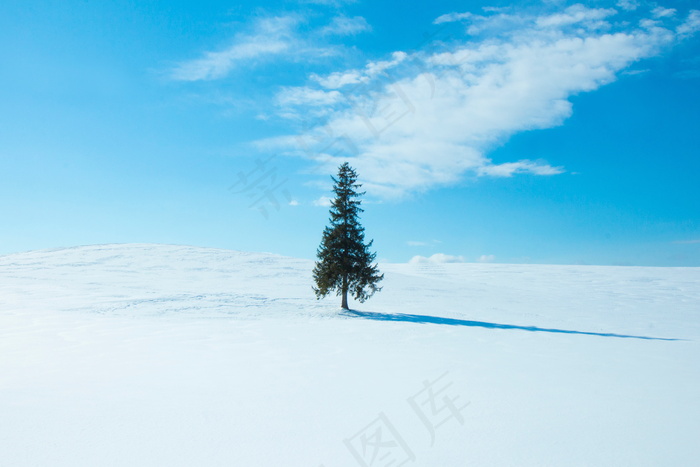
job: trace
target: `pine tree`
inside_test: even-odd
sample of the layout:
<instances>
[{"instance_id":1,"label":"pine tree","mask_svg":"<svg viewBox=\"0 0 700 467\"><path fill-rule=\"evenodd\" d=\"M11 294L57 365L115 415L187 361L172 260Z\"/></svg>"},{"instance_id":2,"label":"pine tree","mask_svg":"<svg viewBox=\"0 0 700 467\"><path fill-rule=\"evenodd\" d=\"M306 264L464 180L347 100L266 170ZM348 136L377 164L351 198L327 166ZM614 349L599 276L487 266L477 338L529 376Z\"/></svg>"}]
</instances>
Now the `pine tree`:
<instances>
[{"instance_id":1,"label":"pine tree","mask_svg":"<svg viewBox=\"0 0 700 467\"><path fill-rule=\"evenodd\" d=\"M357 301L363 302L382 288L376 286L383 278L383 274L379 274L376 264L372 265L377 253L370 252L373 241L364 244L364 229L359 222L359 213L364 212L360 207L360 197L365 194L356 191L362 186L356 183L357 174L346 162L339 167L338 178L331 177L334 182L335 198L331 202L329 225L324 230L321 244L317 251L318 260L315 265L313 272L315 284L314 291L318 299L326 296L333 290L342 297L342 309L348 309L347 297L349 291Z\"/></svg>"}]
</instances>

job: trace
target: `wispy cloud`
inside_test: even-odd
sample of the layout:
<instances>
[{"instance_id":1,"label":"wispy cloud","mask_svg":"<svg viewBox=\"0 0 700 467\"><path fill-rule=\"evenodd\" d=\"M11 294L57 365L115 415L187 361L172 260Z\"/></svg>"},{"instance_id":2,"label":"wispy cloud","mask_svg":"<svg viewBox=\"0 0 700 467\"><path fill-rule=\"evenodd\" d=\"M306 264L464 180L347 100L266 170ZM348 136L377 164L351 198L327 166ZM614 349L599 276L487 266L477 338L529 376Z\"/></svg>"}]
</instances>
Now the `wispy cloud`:
<instances>
[{"instance_id":1,"label":"wispy cloud","mask_svg":"<svg viewBox=\"0 0 700 467\"><path fill-rule=\"evenodd\" d=\"M563 167L555 167L543 162L535 162L527 160L522 160L517 162L498 164L490 164L479 167L476 171L478 175L485 175L497 177L510 177L516 174L552 175L564 173Z\"/></svg>"},{"instance_id":2,"label":"wispy cloud","mask_svg":"<svg viewBox=\"0 0 700 467\"><path fill-rule=\"evenodd\" d=\"M337 7L343 6L343 5L356 3L359 0L299 0L299 3L304 4L312 4L328 6Z\"/></svg>"},{"instance_id":3,"label":"wispy cloud","mask_svg":"<svg viewBox=\"0 0 700 467\"><path fill-rule=\"evenodd\" d=\"M214 52L206 52L203 57L179 64L169 73L172 79L182 81L193 81L219 79L225 76L240 63L261 57L279 55L289 50L296 40L294 31L300 20L298 16L279 16L281 17L264 18L257 20L253 26L251 32L237 35L230 47Z\"/></svg>"},{"instance_id":4,"label":"wispy cloud","mask_svg":"<svg viewBox=\"0 0 700 467\"><path fill-rule=\"evenodd\" d=\"M662 18L674 16L676 13L676 9L669 8L665 8L660 6L655 8L652 11L652 16L655 18Z\"/></svg>"},{"instance_id":5,"label":"wispy cloud","mask_svg":"<svg viewBox=\"0 0 700 467\"><path fill-rule=\"evenodd\" d=\"M639 8L639 4L640 3L635 0L619 0L616 5L617 6L622 9L628 11L633 11Z\"/></svg>"},{"instance_id":6,"label":"wispy cloud","mask_svg":"<svg viewBox=\"0 0 700 467\"><path fill-rule=\"evenodd\" d=\"M411 246L417 247L434 246L441 244L443 242L433 239L435 240L429 241L431 242L421 241L416 241L412 240L406 242L406 245Z\"/></svg>"},{"instance_id":7,"label":"wispy cloud","mask_svg":"<svg viewBox=\"0 0 700 467\"><path fill-rule=\"evenodd\" d=\"M330 207L332 202L332 199L326 196L321 196L321 197L315 200L311 203L315 206L322 207Z\"/></svg>"},{"instance_id":8,"label":"wispy cloud","mask_svg":"<svg viewBox=\"0 0 700 467\"><path fill-rule=\"evenodd\" d=\"M466 173L484 177L509 177L519 174L550 176L564 173L566 168L538 159L538 154L529 154L527 159L495 164L488 157L488 153L517 132L561 126L573 113L570 96L592 91L614 81L634 63L654 55L700 29L700 13L694 10L685 20L661 11L649 12L637 22L616 21L616 10L575 5L561 10L536 13L501 10L485 14L453 13L439 17L436 22L467 21L467 33L473 35L460 41L439 42L443 48L430 47L414 52L396 51L385 61L369 61L364 68L340 70L324 75L311 75L306 88L341 92L322 120L304 122L309 130L292 139L300 143L296 153L319 161L323 171L333 172L340 161L349 161L362 174L366 189L372 194L388 198L459 182ZM299 115L319 101L306 89L298 95L310 94L307 102L298 101Z\"/></svg>"},{"instance_id":9,"label":"wispy cloud","mask_svg":"<svg viewBox=\"0 0 700 467\"><path fill-rule=\"evenodd\" d=\"M700 244L700 239L694 239L692 240L676 241L672 243L679 244Z\"/></svg>"},{"instance_id":10,"label":"wispy cloud","mask_svg":"<svg viewBox=\"0 0 700 467\"><path fill-rule=\"evenodd\" d=\"M324 76L320 76L314 73L309 77L326 89L339 89L349 85L364 83L368 83L379 76L385 74L406 60L408 56L405 52L397 51L392 54L390 60L374 61L368 62L364 68L359 70L348 70L340 72L334 72Z\"/></svg>"},{"instance_id":11,"label":"wispy cloud","mask_svg":"<svg viewBox=\"0 0 700 467\"><path fill-rule=\"evenodd\" d=\"M687 37L692 35L699 31L700 31L700 10L692 10L686 20L682 24L677 27L676 31L679 36L683 37Z\"/></svg>"},{"instance_id":12,"label":"wispy cloud","mask_svg":"<svg viewBox=\"0 0 700 467\"><path fill-rule=\"evenodd\" d=\"M300 105L315 106L331 105L339 101L343 96L337 91L329 91L305 87L288 87L283 89L276 95L277 104L281 106L296 106Z\"/></svg>"},{"instance_id":13,"label":"wispy cloud","mask_svg":"<svg viewBox=\"0 0 700 467\"><path fill-rule=\"evenodd\" d=\"M258 18L236 35L232 40L230 45L220 50L206 52L199 58L182 62L171 69L168 74L171 79L178 81L192 81L213 80L222 78L238 67L247 66L258 61L275 59L289 62L318 59L320 57L336 55L337 49L323 39L329 36L345 36L371 30L370 26L364 18L358 16L354 17L336 16L325 26L300 32L300 26L307 21L301 14L286 15Z\"/></svg>"},{"instance_id":14,"label":"wispy cloud","mask_svg":"<svg viewBox=\"0 0 700 467\"><path fill-rule=\"evenodd\" d=\"M337 16L332 19L331 23L320 30L320 33L324 35L341 35L339 36L355 35L364 32L371 31L371 27L364 17L358 16L353 17L341 16Z\"/></svg>"},{"instance_id":15,"label":"wispy cloud","mask_svg":"<svg viewBox=\"0 0 700 467\"><path fill-rule=\"evenodd\" d=\"M467 20L476 15L468 12L464 13L456 13L452 13L444 14L434 20L433 24L440 24L460 21Z\"/></svg>"},{"instance_id":16,"label":"wispy cloud","mask_svg":"<svg viewBox=\"0 0 700 467\"><path fill-rule=\"evenodd\" d=\"M420 241L408 241L405 243L409 246L416 246L414 247L427 246L428 244L428 243Z\"/></svg>"},{"instance_id":17,"label":"wispy cloud","mask_svg":"<svg viewBox=\"0 0 700 467\"><path fill-rule=\"evenodd\" d=\"M563 12L546 15L540 17L536 20L536 24L540 27L547 28L560 28L564 26L577 25L583 25L589 29L595 29L607 27L610 24L603 22L603 20L617 13L614 9L597 8L589 8L580 4L566 8Z\"/></svg>"}]
</instances>

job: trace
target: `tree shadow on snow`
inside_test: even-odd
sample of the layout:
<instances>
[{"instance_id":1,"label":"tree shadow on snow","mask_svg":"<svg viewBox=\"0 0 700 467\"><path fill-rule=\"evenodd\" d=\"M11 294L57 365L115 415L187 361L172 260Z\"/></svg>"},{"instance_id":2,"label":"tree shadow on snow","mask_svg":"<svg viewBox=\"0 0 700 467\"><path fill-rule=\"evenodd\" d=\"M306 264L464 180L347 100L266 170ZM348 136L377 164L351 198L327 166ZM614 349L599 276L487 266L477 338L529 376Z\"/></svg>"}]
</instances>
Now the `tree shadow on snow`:
<instances>
[{"instance_id":1,"label":"tree shadow on snow","mask_svg":"<svg viewBox=\"0 0 700 467\"><path fill-rule=\"evenodd\" d=\"M541 332L584 335L651 340L673 341L684 340L673 338L665 338L642 336L569 330L546 328L541 328L533 326L525 326L456 319L423 315L404 314L400 313L394 314L371 312L367 312L352 310L344 310L342 313L347 316L383 321L395 321L408 322L422 324L434 324L456 326L479 327L491 329L506 329L527 331L534 332Z\"/></svg>"}]
</instances>

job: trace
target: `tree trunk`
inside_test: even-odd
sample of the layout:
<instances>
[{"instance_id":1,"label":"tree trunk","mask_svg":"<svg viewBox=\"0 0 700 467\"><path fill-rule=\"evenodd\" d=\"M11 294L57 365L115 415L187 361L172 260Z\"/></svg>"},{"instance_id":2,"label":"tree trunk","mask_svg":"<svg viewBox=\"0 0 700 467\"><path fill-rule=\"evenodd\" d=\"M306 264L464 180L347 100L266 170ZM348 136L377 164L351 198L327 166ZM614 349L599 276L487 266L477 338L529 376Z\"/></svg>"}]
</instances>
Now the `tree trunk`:
<instances>
[{"instance_id":1,"label":"tree trunk","mask_svg":"<svg viewBox=\"0 0 700 467\"><path fill-rule=\"evenodd\" d=\"M341 305L342 309L349 310L347 296L348 292L347 275L343 277L342 292L342 303Z\"/></svg>"}]
</instances>

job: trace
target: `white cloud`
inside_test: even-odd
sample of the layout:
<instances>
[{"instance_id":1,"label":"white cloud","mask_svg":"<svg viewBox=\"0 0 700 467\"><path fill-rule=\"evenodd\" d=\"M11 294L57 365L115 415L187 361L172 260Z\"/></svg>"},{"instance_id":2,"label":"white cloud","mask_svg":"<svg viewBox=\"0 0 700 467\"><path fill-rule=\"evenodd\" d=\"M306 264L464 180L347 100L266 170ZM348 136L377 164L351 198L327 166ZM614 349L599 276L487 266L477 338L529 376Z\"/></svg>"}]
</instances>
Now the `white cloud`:
<instances>
[{"instance_id":1,"label":"white cloud","mask_svg":"<svg viewBox=\"0 0 700 467\"><path fill-rule=\"evenodd\" d=\"M448 255L441 253L437 253L429 257L426 257L418 255L415 256L410 259L409 263L414 264L435 263L439 264L450 263L464 263L466 259L462 256L456 256Z\"/></svg>"},{"instance_id":2,"label":"white cloud","mask_svg":"<svg viewBox=\"0 0 700 467\"><path fill-rule=\"evenodd\" d=\"M434 239L429 242L423 241L407 241L405 245L417 247L433 246L433 247L442 243L440 240Z\"/></svg>"},{"instance_id":3,"label":"white cloud","mask_svg":"<svg viewBox=\"0 0 700 467\"><path fill-rule=\"evenodd\" d=\"M300 204L297 200L291 199L293 200L289 201L289 206L299 206Z\"/></svg>"},{"instance_id":4,"label":"white cloud","mask_svg":"<svg viewBox=\"0 0 700 467\"><path fill-rule=\"evenodd\" d=\"M323 87L329 89L337 89L350 84L356 84L361 82L365 79L361 72L356 70L349 70L351 71L339 72L334 72L326 76L320 76L312 73L311 78L317 82Z\"/></svg>"},{"instance_id":5,"label":"white cloud","mask_svg":"<svg viewBox=\"0 0 700 467\"><path fill-rule=\"evenodd\" d=\"M617 6L622 9L628 11L632 11L636 10L639 6L639 3L635 0L619 0L616 5Z\"/></svg>"},{"instance_id":6,"label":"white cloud","mask_svg":"<svg viewBox=\"0 0 700 467\"><path fill-rule=\"evenodd\" d=\"M333 19L329 25L321 29L321 34L328 35L342 35L340 36L355 35L362 32L371 31L371 27L364 17L358 16L352 17L342 16L338 16L333 18Z\"/></svg>"},{"instance_id":7,"label":"white cloud","mask_svg":"<svg viewBox=\"0 0 700 467\"><path fill-rule=\"evenodd\" d=\"M205 52L202 57L180 63L167 72L170 78L177 81L190 81L213 80L223 78L236 68L258 60L275 58L290 61L310 60L337 54L338 48L325 45L331 36L344 36L353 35L372 30L366 19L360 16L349 17L345 16L335 16L326 27L307 30L302 34L299 26L307 20L298 13L284 16L262 17L252 22L245 31L238 32L229 46L221 50Z\"/></svg>"},{"instance_id":8,"label":"white cloud","mask_svg":"<svg viewBox=\"0 0 700 467\"><path fill-rule=\"evenodd\" d=\"M659 18L671 17L675 15L677 10L673 9L669 9L660 6L653 9L652 12L653 17L658 19Z\"/></svg>"},{"instance_id":9,"label":"white cloud","mask_svg":"<svg viewBox=\"0 0 700 467\"><path fill-rule=\"evenodd\" d=\"M565 173L565 168L544 161L525 159L495 164L488 157L489 152L519 132L557 127L573 114L571 96L597 89L614 81L640 59L656 55L663 48L700 28L700 13L694 10L676 31L663 25L663 17L652 27L636 27L631 22L613 21L614 10L589 8L577 5L557 12L539 15L499 13L489 16L470 15L470 28L477 27L484 38L452 42L441 51L395 52L388 60L368 62L364 68L338 71L324 76L312 75L309 86L340 91L341 96L328 110L327 119L296 139L309 143L296 149L305 157L316 156L323 172L333 172L339 163L347 161L361 173L365 189L372 195L391 198L459 182L466 173L482 176L509 177L519 174L550 176ZM313 98L300 109L314 107ZM343 86L364 84L346 91Z\"/></svg>"},{"instance_id":10,"label":"white cloud","mask_svg":"<svg viewBox=\"0 0 700 467\"><path fill-rule=\"evenodd\" d=\"M472 35L478 35L484 33L492 33L496 32L505 34L517 32L524 27L535 27L540 29L559 28L575 25L583 25L590 29L596 29L608 26L604 19L617 13L615 9L595 8L590 8L580 4L576 4L555 13L536 15L529 13L508 13L509 9L483 9L488 13L497 13L488 15L478 15L471 13L452 13L440 16L432 23L437 24L460 21L467 21L469 25L466 31Z\"/></svg>"},{"instance_id":11,"label":"white cloud","mask_svg":"<svg viewBox=\"0 0 700 467\"><path fill-rule=\"evenodd\" d=\"M635 70L630 70L622 72L622 74L629 76L632 76L644 74L649 72L651 70L649 69L639 69Z\"/></svg>"},{"instance_id":12,"label":"white cloud","mask_svg":"<svg viewBox=\"0 0 700 467\"><path fill-rule=\"evenodd\" d=\"M493 255L482 255L477 258L478 263L479 262L484 263L491 262L495 261L495 256Z\"/></svg>"},{"instance_id":13,"label":"white cloud","mask_svg":"<svg viewBox=\"0 0 700 467\"><path fill-rule=\"evenodd\" d=\"M423 246L427 246L428 244L428 243L420 241L408 241L405 243L409 246L417 246L415 247Z\"/></svg>"},{"instance_id":14,"label":"white cloud","mask_svg":"<svg viewBox=\"0 0 700 467\"><path fill-rule=\"evenodd\" d=\"M700 10L691 10L686 20L680 25L678 27L676 31L681 37L686 37L692 35L700 30Z\"/></svg>"},{"instance_id":15,"label":"white cloud","mask_svg":"<svg viewBox=\"0 0 700 467\"><path fill-rule=\"evenodd\" d=\"M352 4L357 2L359 0L299 0L299 3L304 4L314 4L328 6L339 7L346 4Z\"/></svg>"},{"instance_id":16,"label":"white cloud","mask_svg":"<svg viewBox=\"0 0 700 467\"><path fill-rule=\"evenodd\" d=\"M615 9L594 9L588 8L580 4L577 4L567 8L563 12L541 17L536 20L536 24L540 27L546 27L546 28L567 26L571 25L584 23L590 28L596 28L605 24L600 21L616 13Z\"/></svg>"},{"instance_id":17,"label":"white cloud","mask_svg":"<svg viewBox=\"0 0 700 467\"><path fill-rule=\"evenodd\" d=\"M391 60L379 61L369 61L362 70L349 70L341 72L334 72L328 75L324 76L313 74L309 77L318 83L323 87L327 89L339 89L345 86L353 84L367 83L378 76L397 66L409 57L405 52L398 51L391 54Z\"/></svg>"},{"instance_id":18,"label":"white cloud","mask_svg":"<svg viewBox=\"0 0 700 467\"><path fill-rule=\"evenodd\" d=\"M276 97L278 106L295 106L304 105L319 106L330 105L339 101L342 96L338 91L327 91L305 87L287 87L278 93Z\"/></svg>"},{"instance_id":19,"label":"white cloud","mask_svg":"<svg viewBox=\"0 0 700 467\"><path fill-rule=\"evenodd\" d=\"M304 18L299 15L286 15L288 16L264 17L258 19L251 24L248 31L237 34L230 45L222 50L205 52L201 58L182 62L169 71L169 78L178 81L192 81L213 80L223 78L236 68L244 65L248 66L258 60L275 58L290 61L312 60L337 54L337 48L323 45L320 37L327 34L321 30L313 30L301 35L298 29ZM351 23L335 25L339 28L346 27L346 35L351 27L358 28L360 19L350 18ZM334 34L339 34L343 31L337 30ZM354 20L356 24L352 26Z\"/></svg>"},{"instance_id":20,"label":"white cloud","mask_svg":"<svg viewBox=\"0 0 700 467\"><path fill-rule=\"evenodd\" d=\"M172 70L170 75L172 79L182 81L212 80L224 77L240 62L264 56L278 55L289 50L294 41L293 31L300 19L295 16L284 16L260 19L254 24L252 33L246 34L239 34L232 45L225 49L217 52L206 52L202 58L189 61L180 64Z\"/></svg>"},{"instance_id":21,"label":"white cloud","mask_svg":"<svg viewBox=\"0 0 700 467\"><path fill-rule=\"evenodd\" d=\"M237 62L265 55L274 55L288 50L289 45L283 41L273 39L268 40L237 44L223 51L217 52L207 52L203 58L180 64L171 72L171 78L178 81L193 81L217 79L226 76L234 67Z\"/></svg>"},{"instance_id":22,"label":"white cloud","mask_svg":"<svg viewBox=\"0 0 700 467\"><path fill-rule=\"evenodd\" d=\"M522 160L517 162L499 164L497 165L486 165L477 169L477 174L481 176L510 177L516 174L528 173L538 175L555 175L564 173L563 167L553 167L545 163L539 163L527 160Z\"/></svg>"},{"instance_id":23,"label":"white cloud","mask_svg":"<svg viewBox=\"0 0 700 467\"><path fill-rule=\"evenodd\" d=\"M332 199L326 196L321 196L320 198L313 201L313 205L315 206L322 207L330 207L331 205Z\"/></svg>"},{"instance_id":24,"label":"white cloud","mask_svg":"<svg viewBox=\"0 0 700 467\"><path fill-rule=\"evenodd\" d=\"M464 13L451 13L442 15L433 21L433 24L441 24L445 23L461 21L469 19L474 16L472 13L466 12Z\"/></svg>"},{"instance_id":25,"label":"white cloud","mask_svg":"<svg viewBox=\"0 0 700 467\"><path fill-rule=\"evenodd\" d=\"M370 79L384 73L388 70L395 67L403 62L409 56L404 52L398 51L393 53L390 60L370 62L366 65L365 70L365 75Z\"/></svg>"},{"instance_id":26,"label":"white cloud","mask_svg":"<svg viewBox=\"0 0 700 467\"><path fill-rule=\"evenodd\" d=\"M486 10L487 13L493 13L495 14L479 15L468 13L455 13L442 16L435 20L433 24L458 21L465 21L468 25L466 30L468 34L475 36L479 35L485 32L490 33L498 32L503 33L512 32L534 18L527 15L506 13L507 10L496 10L490 11Z\"/></svg>"}]
</instances>

